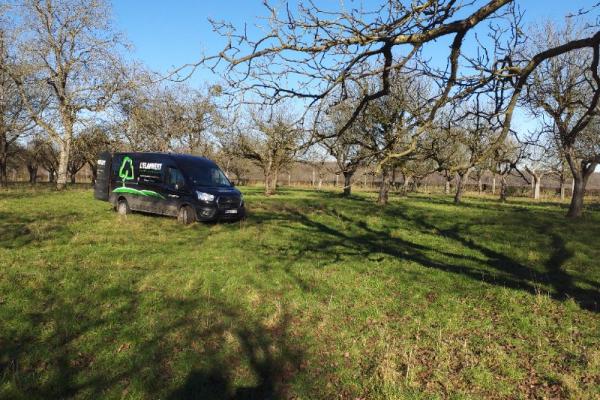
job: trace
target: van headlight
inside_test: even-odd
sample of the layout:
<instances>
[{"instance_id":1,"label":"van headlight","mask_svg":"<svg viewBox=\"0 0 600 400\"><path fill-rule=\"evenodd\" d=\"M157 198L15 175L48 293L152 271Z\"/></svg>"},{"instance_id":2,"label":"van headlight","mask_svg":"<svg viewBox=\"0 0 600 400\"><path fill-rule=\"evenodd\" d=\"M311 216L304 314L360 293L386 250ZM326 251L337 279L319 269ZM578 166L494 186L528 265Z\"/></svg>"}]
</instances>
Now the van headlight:
<instances>
[{"instance_id":1,"label":"van headlight","mask_svg":"<svg viewBox=\"0 0 600 400\"><path fill-rule=\"evenodd\" d=\"M197 191L196 192L198 200L207 202L211 202L214 201L215 197L214 195L208 193Z\"/></svg>"}]
</instances>

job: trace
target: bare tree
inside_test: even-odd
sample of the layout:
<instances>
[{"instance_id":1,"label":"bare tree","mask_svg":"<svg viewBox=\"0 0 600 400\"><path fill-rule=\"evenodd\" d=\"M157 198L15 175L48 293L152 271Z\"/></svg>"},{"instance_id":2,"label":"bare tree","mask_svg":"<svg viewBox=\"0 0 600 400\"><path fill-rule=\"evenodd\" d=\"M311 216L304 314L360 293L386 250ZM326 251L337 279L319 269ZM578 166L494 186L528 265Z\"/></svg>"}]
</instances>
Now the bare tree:
<instances>
[{"instance_id":1,"label":"bare tree","mask_svg":"<svg viewBox=\"0 0 600 400\"><path fill-rule=\"evenodd\" d=\"M401 190L401 194L406 195L408 192L415 191L420 187L424 179L436 171L437 167L436 163L431 158L425 158L417 153L417 154L413 156L407 161L398 166L397 168L403 178L403 184Z\"/></svg>"},{"instance_id":2,"label":"bare tree","mask_svg":"<svg viewBox=\"0 0 600 400\"><path fill-rule=\"evenodd\" d=\"M204 93L197 91L188 92L181 101L183 112L181 119L183 125L182 134L180 140L184 148L191 154L199 154L208 155L208 153L213 152L213 143L208 135L211 128L218 124L221 117L218 112L215 99L220 93L220 87L214 85Z\"/></svg>"},{"instance_id":3,"label":"bare tree","mask_svg":"<svg viewBox=\"0 0 600 400\"><path fill-rule=\"evenodd\" d=\"M456 176L456 189L454 199L455 204L460 203L467 183L471 174L478 168L483 171L487 167L490 156L490 148L498 147L496 144L502 134L501 124L497 119L498 109L492 106L482 104L478 96L472 103L468 103L456 109L439 119L438 127L430 133L431 139L424 140L429 157L436 161L438 171L445 173L447 189L452 178Z\"/></svg>"},{"instance_id":4,"label":"bare tree","mask_svg":"<svg viewBox=\"0 0 600 400\"><path fill-rule=\"evenodd\" d=\"M499 198L501 202L505 202L508 197L508 178L513 171L518 171L518 165L524 157L524 147L513 138L510 137L505 140L503 144L495 149L494 153L491 159L490 168L493 174L500 176L501 184Z\"/></svg>"},{"instance_id":5,"label":"bare tree","mask_svg":"<svg viewBox=\"0 0 600 400\"><path fill-rule=\"evenodd\" d=\"M574 189L567 217L576 218L582 215L585 190L589 178L600 162L599 136L598 125L594 120L598 115L598 104L600 97L600 78L599 63L600 51L596 43L591 49L583 49L561 54L543 61L533 73L532 80L527 92L527 99L535 116L544 116L545 132L554 137L550 139L559 143L574 179ZM585 28L577 27L571 18L564 25L558 28L549 22L534 36L529 51L531 55L548 45L555 46L564 41L574 41L574 38L585 33ZM597 32L594 37L600 37Z\"/></svg>"},{"instance_id":6,"label":"bare tree","mask_svg":"<svg viewBox=\"0 0 600 400\"><path fill-rule=\"evenodd\" d=\"M320 192L322 188L323 180L327 174L333 172L329 163L330 160L328 152L322 147L318 145L314 145L306 152L300 161L305 164L311 167L312 171L312 186L317 188Z\"/></svg>"},{"instance_id":7,"label":"bare tree","mask_svg":"<svg viewBox=\"0 0 600 400\"><path fill-rule=\"evenodd\" d=\"M32 118L46 133L58 147L60 153L58 167L57 188L64 188L67 182L70 152L75 130L83 115L104 110L112 100L121 80L121 64L118 54L122 41L120 35L113 32L109 17L110 11L108 2L100 0L19 0L17 8L21 14L18 18L21 29L15 51L28 67L18 69L8 68L4 69L13 79ZM45 93L49 100L48 108L41 114L32 104L27 94L27 86L32 86Z\"/></svg>"},{"instance_id":8,"label":"bare tree","mask_svg":"<svg viewBox=\"0 0 600 400\"><path fill-rule=\"evenodd\" d=\"M250 117L252 126L245 129L240 129L233 135L225 139L237 155L249 160L262 169L265 181L265 195L269 196L276 192L278 176L289 164L293 162L301 146L303 132L284 111L275 110L267 116L253 110Z\"/></svg>"},{"instance_id":9,"label":"bare tree","mask_svg":"<svg viewBox=\"0 0 600 400\"><path fill-rule=\"evenodd\" d=\"M43 163L43 159L46 154L46 148L47 142L38 136L34 136L23 146L19 148L18 156L21 162L27 169L29 177L29 183L33 184L37 183L38 172L40 167Z\"/></svg>"},{"instance_id":10,"label":"bare tree","mask_svg":"<svg viewBox=\"0 0 600 400\"><path fill-rule=\"evenodd\" d=\"M228 41L218 54L204 57L194 67L202 65L221 72L230 89L230 93L243 101L258 102L271 105L290 98L298 99L308 106L306 114L317 118L330 107L348 98L349 93L358 92L360 96L350 117L334 135L338 135L350 128L370 102L390 94L392 72L420 71L434 81L436 90L430 97L426 115L416 122L414 139L394 157L398 158L415 149L418 136L430 129L438 111L450 102L489 89L489 85L500 85L505 93L501 107L496 108L503 124L495 142L488 147L488 155L508 137L513 113L532 72L544 61L575 50L600 47L600 31L582 39L568 40L522 58L515 51L522 42L520 16L513 0L492 0L485 2L457 2L453 0L419 1L408 4L399 0L389 0L368 10L361 6L348 9L326 10L312 2L294 8L286 3L279 9L265 2L269 14L264 35L254 38L247 35L248 29L238 30L229 23L212 21L214 29ZM436 69L424 55L425 45L444 38L451 43L446 66ZM489 44L477 42L481 50L471 58L463 50L466 36L484 21L489 21ZM363 80L370 77L378 77L380 85L362 85Z\"/></svg>"},{"instance_id":11,"label":"bare tree","mask_svg":"<svg viewBox=\"0 0 600 400\"><path fill-rule=\"evenodd\" d=\"M163 82L155 82L150 72L131 69L129 73L127 88L119 94L117 104L117 123L121 125L121 135L131 149L150 151L176 151L207 156L214 156L216 142L210 130L221 122L215 100L220 92L219 86L214 86L203 91L193 89L182 83L167 85Z\"/></svg>"},{"instance_id":12,"label":"bare tree","mask_svg":"<svg viewBox=\"0 0 600 400\"><path fill-rule=\"evenodd\" d=\"M421 134L415 127L426 112L428 103L427 101L429 89L425 81L416 76L392 74L392 81L389 95L374 100L365 108L357 122L364 127L364 134L359 137L359 142L366 150L369 155L369 159L375 162L375 171L380 174L380 188L377 202L382 205L387 205L391 179L394 169L408 160L410 154L414 152Z\"/></svg>"},{"instance_id":13,"label":"bare tree","mask_svg":"<svg viewBox=\"0 0 600 400\"><path fill-rule=\"evenodd\" d=\"M86 164L91 169L92 175L92 183L96 181L97 164L96 160L99 153L103 151L109 151L114 150L114 146L105 128L99 125L92 125L87 127L83 130L73 139L71 155L68 166L71 184L76 182L76 175Z\"/></svg>"},{"instance_id":14,"label":"bare tree","mask_svg":"<svg viewBox=\"0 0 600 400\"><path fill-rule=\"evenodd\" d=\"M541 182L543 178L551 173L549 163L551 160L547 143L543 143L539 141L537 143L529 144L526 158L524 161L524 168L531 178L530 180L525 179L532 187L532 198L538 201L541 197Z\"/></svg>"},{"instance_id":15,"label":"bare tree","mask_svg":"<svg viewBox=\"0 0 600 400\"><path fill-rule=\"evenodd\" d=\"M560 187L559 188L559 193L561 201L564 201L566 197L566 184L568 179L572 179L572 175L561 145L553 140L548 153L549 160L548 158L547 164L549 173L558 179Z\"/></svg>"},{"instance_id":16,"label":"bare tree","mask_svg":"<svg viewBox=\"0 0 600 400\"><path fill-rule=\"evenodd\" d=\"M351 196L352 178L360 167L365 165L369 155L367 149L362 145L360 141L363 135L361 125L355 122L352 126L343 133L339 135L324 135L331 136L324 139L320 142L328 151L331 156L335 159L338 171L343 177L343 196ZM339 130L342 125L346 123L350 113L353 111L350 102L346 101L333 108L329 114L326 122L321 125L322 129L328 129L334 132Z\"/></svg>"},{"instance_id":17,"label":"bare tree","mask_svg":"<svg viewBox=\"0 0 600 400\"><path fill-rule=\"evenodd\" d=\"M14 61L9 56L7 46L8 39L3 26L0 25L0 186L6 185L8 180L7 173L9 158L14 157L18 150L18 141L33 130L34 125L29 117L23 101L12 78L6 72L8 68L19 68L11 65Z\"/></svg>"}]
</instances>

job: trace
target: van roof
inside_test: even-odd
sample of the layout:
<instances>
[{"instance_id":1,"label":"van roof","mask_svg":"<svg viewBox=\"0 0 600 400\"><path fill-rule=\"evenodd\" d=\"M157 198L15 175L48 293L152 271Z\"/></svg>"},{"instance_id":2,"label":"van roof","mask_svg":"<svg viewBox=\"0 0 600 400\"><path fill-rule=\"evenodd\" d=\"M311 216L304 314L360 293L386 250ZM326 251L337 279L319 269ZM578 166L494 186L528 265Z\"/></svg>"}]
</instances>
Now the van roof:
<instances>
[{"instance_id":1,"label":"van roof","mask_svg":"<svg viewBox=\"0 0 600 400\"><path fill-rule=\"evenodd\" d=\"M186 154L173 153L161 152L116 152L115 155L129 155L134 157L138 156L148 157L167 158L173 160L177 163L177 160L188 161L188 162L193 161L212 165L216 165L216 163L208 158Z\"/></svg>"}]
</instances>

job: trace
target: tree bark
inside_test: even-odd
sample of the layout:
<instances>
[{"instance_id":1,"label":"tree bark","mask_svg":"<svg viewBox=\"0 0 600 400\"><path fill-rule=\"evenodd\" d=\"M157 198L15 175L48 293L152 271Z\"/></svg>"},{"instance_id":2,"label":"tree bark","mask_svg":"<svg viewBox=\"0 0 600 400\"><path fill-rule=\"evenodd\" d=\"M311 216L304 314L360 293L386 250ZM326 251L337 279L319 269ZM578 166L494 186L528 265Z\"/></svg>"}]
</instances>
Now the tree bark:
<instances>
[{"instance_id":1,"label":"tree bark","mask_svg":"<svg viewBox=\"0 0 600 400\"><path fill-rule=\"evenodd\" d=\"M343 195L347 197L351 195L351 179L353 175L353 172L347 171L343 171L344 180Z\"/></svg>"},{"instance_id":2,"label":"tree bark","mask_svg":"<svg viewBox=\"0 0 600 400\"><path fill-rule=\"evenodd\" d=\"M446 195L449 195L450 193L451 187L450 185L451 181L450 177L446 177L445 186L445 187L444 191Z\"/></svg>"},{"instance_id":3,"label":"tree bark","mask_svg":"<svg viewBox=\"0 0 600 400\"><path fill-rule=\"evenodd\" d=\"M496 176L494 175L492 179L492 195L495 195L496 189Z\"/></svg>"},{"instance_id":4,"label":"tree bark","mask_svg":"<svg viewBox=\"0 0 600 400\"><path fill-rule=\"evenodd\" d=\"M92 174L92 185L95 185L95 183L97 179L97 167L95 163L93 162L88 162L88 164L91 170Z\"/></svg>"},{"instance_id":5,"label":"tree bark","mask_svg":"<svg viewBox=\"0 0 600 400\"><path fill-rule=\"evenodd\" d=\"M4 155L0 156L0 187L3 187L8 185L7 166L7 162L6 158Z\"/></svg>"},{"instance_id":6,"label":"tree bark","mask_svg":"<svg viewBox=\"0 0 600 400\"><path fill-rule=\"evenodd\" d=\"M588 180L595 170L598 163L596 162L579 161L578 163L569 148L565 155L573 176L573 193L567 217L570 218L579 218L583 214L583 210L585 191Z\"/></svg>"},{"instance_id":7,"label":"tree bark","mask_svg":"<svg viewBox=\"0 0 600 400\"><path fill-rule=\"evenodd\" d=\"M479 177L478 180L478 194L481 195L483 191L483 185L481 177Z\"/></svg>"},{"instance_id":8,"label":"tree bark","mask_svg":"<svg viewBox=\"0 0 600 400\"><path fill-rule=\"evenodd\" d=\"M265 190L264 192L265 196L269 196L272 194L271 191L271 171L269 170L265 170L264 174L265 184Z\"/></svg>"},{"instance_id":9,"label":"tree bark","mask_svg":"<svg viewBox=\"0 0 600 400\"><path fill-rule=\"evenodd\" d=\"M65 138L61 141L60 145L60 149L58 170L58 174L56 184L57 190L62 190L66 188L68 176L68 165L70 153L71 141L71 137L65 132Z\"/></svg>"},{"instance_id":10,"label":"tree bark","mask_svg":"<svg viewBox=\"0 0 600 400\"><path fill-rule=\"evenodd\" d=\"M271 194L275 194L277 190L277 186L278 180L279 170L277 169L276 168L273 172L272 177L271 190Z\"/></svg>"},{"instance_id":11,"label":"tree bark","mask_svg":"<svg viewBox=\"0 0 600 400\"><path fill-rule=\"evenodd\" d=\"M469 170L465 171L467 172L457 173L458 177L458 179L456 191L454 199L454 203L456 204L460 204L462 200L462 198L464 191L464 186L468 180L468 179L470 172Z\"/></svg>"},{"instance_id":12,"label":"tree bark","mask_svg":"<svg viewBox=\"0 0 600 400\"><path fill-rule=\"evenodd\" d=\"M541 176L537 175L532 175L533 179L533 197L535 200L539 200L540 198L541 180Z\"/></svg>"},{"instance_id":13,"label":"tree bark","mask_svg":"<svg viewBox=\"0 0 600 400\"><path fill-rule=\"evenodd\" d=\"M591 176L595 169L597 164L594 163L588 167L581 166L583 171L579 171L573 174L574 187L570 205L567 215L568 218L579 218L583 213L584 199L586 187L590 176Z\"/></svg>"},{"instance_id":14,"label":"tree bark","mask_svg":"<svg viewBox=\"0 0 600 400\"><path fill-rule=\"evenodd\" d=\"M501 178L500 198L501 203L502 202L506 202L508 197L508 189L507 180L505 175L502 175Z\"/></svg>"},{"instance_id":15,"label":"tree bark","mask_svg":"<svg viewBox=\"0 0 600 400\"><path fill-rule=\"evenodd\" d=\"M564 201L565 197L565 181L562 177L560 180L560 200L563 201Z\"/></svg>"},{"instance_id":16,"label":"tree bark","mask_svg":"<svg viewBox=\"0 0 600 400\"><path fill-rule=\"evenodd\" d=\"M378 204L383 205L387 205L389 197L389 187L390 183L389 168L382 168L381 175L381 180L377 202Z\"/></svg>"},{"instance_id":17,"label":"tree bark","mask_svg":"<svg viewBox=\"0 0 600 400\"><path fill-rule=\"evenodd\" d=\"M7 170L8 148L8 144L6 138L6 136L3 132L0 136L0 187L7 186L8 182Z\"/></svg>"},{"instance_id":18,"label":"tree bark","mask_svg":"<svg viewBox=\"0 0 600 400\"><path fill-rule=\"evenodd\" d=\"M585 191L585 186L584 181L581 174L574 174L574 188L572 197L569 209L567 215L568 218L577 218L581 216L583 212L584 199Z\"/></svg>"},{"instance_id":19,"label":"tree bark","mask_svg":"<svg viewBox=\"0 0 600 400\"><path fill-rule=\"evenodd\" d=\"M34 184L37 182L38 165L27 165L27 168L29 176L29 183Z\"/></svg>"},{"instance_id":20,"label":"tree bark","mask_svg":"<svg viewBox=\"0 0 600 400\"><path fill-rule=\"evenodd\" d=\"M403 195L407 195L407 194L409 190L410 180L411 182L412 177L408 175L404 175L403 179L402 194Z\"/></svg>"}]
</instances>

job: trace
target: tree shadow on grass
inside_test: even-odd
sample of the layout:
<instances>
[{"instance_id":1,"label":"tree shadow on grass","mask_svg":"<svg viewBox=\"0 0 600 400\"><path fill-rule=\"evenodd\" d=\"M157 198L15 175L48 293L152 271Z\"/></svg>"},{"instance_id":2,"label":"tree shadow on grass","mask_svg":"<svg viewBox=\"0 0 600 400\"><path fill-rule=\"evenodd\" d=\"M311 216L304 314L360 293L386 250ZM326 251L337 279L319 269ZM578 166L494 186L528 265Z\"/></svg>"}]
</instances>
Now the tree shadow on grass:
<instances>
[{"instance_id":1,"label":"tree shadow on grass","mask_svg":"<svg viewBox=\"0 0 600 400\"><path fill-rule=\"evenodd\" d=\"M573 277L563 270L564 263L574 254L566 250L564 241L558 234L550 232L546 226L540 226L540 235L552 238L551 248L553 252L541 270L524 264L516 259L473 240L466 236L469 224L453 224L449 227L439 225L423 212L415 212L407 213L403 206L396 206L387 207L383 213L386 218L400 219L403 225L409 224L422 235L440 236L454 244L471 251L474 255L466 255L440 249L428 244L418 243L413 240L394 237L385 228L377 229L368 225L352 207L341 213L330 207L323 207L323 213L342 222L348 229L341 229L309 217L309 213L293 209L272 213L264 212L253 216L261 222L271 221L281 225L287 223L290 229L298 229L297 224L308 228L313 232L305 235L308 239L296 246L297 258L290 258L288 271L293 271L293 264L311 252L317 252L329 258L320 264L322 267L339 262L343 257L365 259L374 254L382 254L395 258L415 262L425 267L462 275L474 280L505 287L522 290L536 295L544 284L548 286L550 296L557 300L574 299L582 308L599 313L599 304L600 294L594 282L586 281L595 288L584 289L577 286ZM502 224L519 224L509 218ZM310 287L304 283L301 287ZM470 207L467 203L462 207ZM477 208L484 206L476 204Z\"/></svg>"},{"instance_id":2,"label":"tree shadow on grass","mask_svg":"<svg viewBox=\"0 0 600 400\"><path fill-rule=\"evenodd\" d=\"M203 399L210 400L225 399L238 400L261 399L285 399L287 390L286 384L289 379L299 368L301 361L301 353L289 345L286 338L289 322L289 315L285 315L282 320L274 331L269 332L263 328L257 329L250 329L243 325L232 328L240 345L240 352L248 361L249 365L255 376L255 384L235 388L235 378L230 364L215 352L207 355L209 362L205 367L196 369L190 372L183 385L170 394L169 399Z\"/></svg>"},{"instance_id":3,"label":"tree shadow on grass","mask_svg":"<svg viewBox=\"0 0 600 400\"><path fill-rule=\"evenodd\" d=\"M73 212L60 214L29 214L26 216L18 214L17 212L9 213L0 212L0 248L13 249L29 245L31 243L58 239L67 240L74 234L68 229L69 222L77 218L78 214Z\"/></svg>"},{"instance_id":4,"label":"tree shadow on grass","mask_svg":"<svg viewBox=\"0 0 600 400\"><path fill-rule=\"evenodd\" d=\"M12 323L24 324L31 327L9 336L4 329L0 329L0 387L9 388L8 397L47 398L83 397L87 398L135 396L176 399L277 399L286 397L287 390L302 362L303 352L290 337L291 314L283 308L278 318L266 325L259 318L248 314L240 308L216 299L197 296L185 298L162 295L160 302L149 309L144 306L153 295L124 284L101 288L84 295L85 291L65 292L58 274L33 292L24 287L22 291L27 300L17 304L28 304L20 315L14 315ZM147 326L143 319L154 313L154 323ZM90 277L81 285L92 285L98 277ZM14 287L20 286L19 277L12 277ZM202 314L201 320L189 316Z\"/></svg>"}]
</instances>

